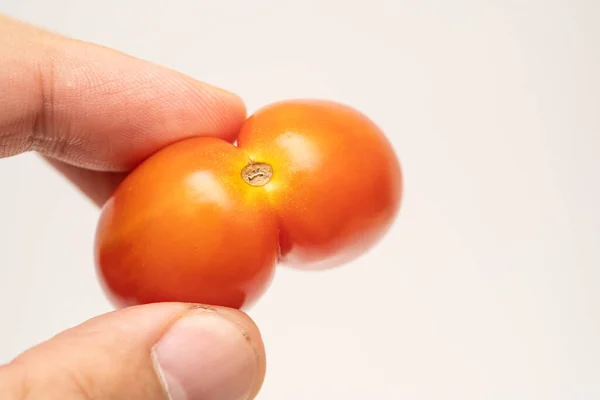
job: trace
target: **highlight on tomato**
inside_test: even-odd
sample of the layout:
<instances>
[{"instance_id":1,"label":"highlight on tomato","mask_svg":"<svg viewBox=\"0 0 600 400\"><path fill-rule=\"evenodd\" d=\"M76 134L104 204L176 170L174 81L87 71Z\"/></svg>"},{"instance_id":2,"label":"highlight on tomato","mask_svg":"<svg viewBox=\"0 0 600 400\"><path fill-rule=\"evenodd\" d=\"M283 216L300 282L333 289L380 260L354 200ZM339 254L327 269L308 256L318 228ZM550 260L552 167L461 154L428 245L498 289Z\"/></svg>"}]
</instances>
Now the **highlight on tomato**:
<instances>
[{"instance_id":1,"label":"highlight on tomato","mask_svg":"<svg viewBox=\"0 0 600 400\"><path fill-rule=\"evenodd\" d=\"M217 138L197 137L186 139L165 147L143 162L126 177L103 208L96 232L95 257L100 279L107 294L117 307L154 302L176 301L245 308L253 304L269 286L278 262L295 268L318 269L337 267L352 261L373 247L386 233L397 217L402 195L402 178L400 164L387 138L374 122L358 111L346 105L326 100L289 100L275 103L260 109L246 120L234 144Z\"/></svg>"}]
</instances>

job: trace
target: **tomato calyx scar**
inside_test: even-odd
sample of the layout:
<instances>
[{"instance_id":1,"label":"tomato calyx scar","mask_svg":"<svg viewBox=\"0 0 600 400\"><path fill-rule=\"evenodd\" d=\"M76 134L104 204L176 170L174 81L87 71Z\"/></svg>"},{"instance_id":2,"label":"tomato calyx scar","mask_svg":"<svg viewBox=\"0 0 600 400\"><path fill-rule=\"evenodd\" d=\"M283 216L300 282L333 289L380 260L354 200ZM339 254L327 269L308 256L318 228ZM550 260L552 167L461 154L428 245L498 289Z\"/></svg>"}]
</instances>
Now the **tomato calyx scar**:
<instances>
[{"instance_id":1,"label":"tomato calyx scar","mask_svg":"<svg viewBox=\"0 0 600 400\"><path fill-rule=\"evenodd\" d=\"M260 187L265 185L271 180L273 173L273 169L271 165L266 163L250 161L241 171L241 175L245 182L251 186Z\"/></svg>"}]
</instances>

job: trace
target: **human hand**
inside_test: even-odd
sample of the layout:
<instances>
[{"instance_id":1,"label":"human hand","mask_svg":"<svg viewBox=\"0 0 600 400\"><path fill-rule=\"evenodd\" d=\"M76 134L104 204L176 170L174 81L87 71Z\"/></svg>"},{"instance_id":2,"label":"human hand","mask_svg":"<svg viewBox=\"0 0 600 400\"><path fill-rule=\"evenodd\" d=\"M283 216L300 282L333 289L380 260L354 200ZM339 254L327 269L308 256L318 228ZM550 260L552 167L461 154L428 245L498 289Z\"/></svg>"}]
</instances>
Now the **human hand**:
<instances>
[{"instance_id":1,"label":"human hand","mask_svg":"<svg viewBox=\"0 0 600 400\"><path fill-rule=\"evenodd\" d=\"M247 114L239 97L175 72L106 48L70 39L0 16L0 158L30 151L38 152L100 206L128 171L158 149L187 136L208 135L232 140ZM218 307L172 303L162 303L127 308L97 317L64 332L22 354L8 364L0 367L0 391L2 399L95 399L245 400L254 398L262 383L265 372L265 352L260 333L250 318L240 311Z\"/></svg>"}]
</instances>

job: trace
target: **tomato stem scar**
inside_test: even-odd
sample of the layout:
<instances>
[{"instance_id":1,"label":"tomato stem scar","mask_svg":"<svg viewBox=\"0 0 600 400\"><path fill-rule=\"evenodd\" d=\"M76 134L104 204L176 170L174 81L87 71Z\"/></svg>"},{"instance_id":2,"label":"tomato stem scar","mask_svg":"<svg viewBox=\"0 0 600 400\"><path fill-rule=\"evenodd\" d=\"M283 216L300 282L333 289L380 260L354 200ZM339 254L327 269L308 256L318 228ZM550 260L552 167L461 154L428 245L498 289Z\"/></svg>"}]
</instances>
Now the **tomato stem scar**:
<instances>
[{"instance_id":1,"label":"tomato stem scar","mask_svg":"<svg viewBox=\"0 0 600 400\"><path fill-rule=\"evenodd\" d=\"M252 186L259 187L266 185L270 181L273 174L273 169L271 165L266 163L249 161L251 162L243 168L241 172L242 177L246 183Z\"/></svg>"}]
</instances>

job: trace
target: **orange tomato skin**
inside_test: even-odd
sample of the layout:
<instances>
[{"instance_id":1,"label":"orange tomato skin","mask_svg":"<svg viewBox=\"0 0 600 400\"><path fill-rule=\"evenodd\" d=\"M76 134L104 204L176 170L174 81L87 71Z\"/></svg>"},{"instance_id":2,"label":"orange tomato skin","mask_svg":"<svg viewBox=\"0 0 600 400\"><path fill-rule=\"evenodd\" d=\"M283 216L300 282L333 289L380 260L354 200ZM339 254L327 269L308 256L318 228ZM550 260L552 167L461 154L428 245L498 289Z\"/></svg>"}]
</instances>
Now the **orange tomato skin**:
<instances>
[{"instance_id":1,"label":"orange tomato skin","mask_svg":"<svg viewBox=\"0 0 600 400\"><path fill-rule=\"evenodd\" d=\"M276 103L259 110L246 121L238 138L238 144L254 161L270 163L275 171L271 182L265 186L279 220L282 261L296 267L309 268L326 268L341 265L361 255L375 244L386 232L394 220L399 208L402 189L402 179L400 165L393 149L381 130L363 114L348 106L328 101L312 100L291 100Z\"/></svg>"},{"instance_id":2,"label":"orange tomato skin","mask_svg":"<svg viewBox=\"0 0 600 400\"><path fill-rule=\"evenodd\" d=\"M248 307L263 293L271 278L278 254L278 229L276 217L261 188L249 186L240 178L240 171L247 163L247 156L232 144L213 138L193 138L174 144L158 152L143 163L128 176L105 205L98 225L96 239L96 260L101 280L112 301L119 306L166 301L178 301L220 305L237 308Z\"/></svg>"},{"instance_id":3,"label":"orange tomato skin","mask_svg":"<svg viewBox=\"0 0 600 400\"><path fill-rule=\"evenodd\" d=\"M136 168L121 184L103 208L96 232L95 255L98 274L107 294L117 306L169 301L200 303L247 309L266 290L278 261L300 268L324 268L338 266L363 254L381 239L395 219L401 202L402 180L400 166L393 149L381 130L363 114L347 106L329 101L294 100L275 103L260 110L250 117L242 127L236 146L220 139L203 137L183 140L159 151ZM252 186L242 176L244 168L253 163L268 163L272 169L270 180L262 186Z\"/></svg>"}]
</instances>

